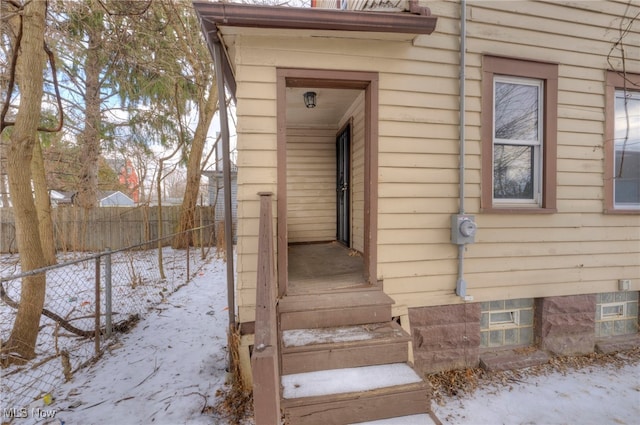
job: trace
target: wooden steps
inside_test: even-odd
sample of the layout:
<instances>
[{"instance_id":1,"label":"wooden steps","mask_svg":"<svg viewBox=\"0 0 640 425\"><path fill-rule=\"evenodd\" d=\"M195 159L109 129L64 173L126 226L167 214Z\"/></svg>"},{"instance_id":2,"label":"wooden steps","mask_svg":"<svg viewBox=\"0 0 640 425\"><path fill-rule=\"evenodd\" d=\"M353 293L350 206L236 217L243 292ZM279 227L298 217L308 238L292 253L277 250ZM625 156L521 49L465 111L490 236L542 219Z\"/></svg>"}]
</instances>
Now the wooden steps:
<instances>
[{"instance_id":1,"label":"wooden steps","mask_svg":"<svg viewBox=\"0 0 640 425\"><path fill-rule=\"evenodd\" d=\"M285 412L285 423L310 425L341 424L415 414L427 413L429 404L427 386L406 362L394 364L330 370L282 376L283 388L282 406Z\"/></svg>"},{"instance_id":2,"label":"wooden steps","mask_svg":"<svg viewBox=\"0 0 640 425\"><path fill-rule=\"evenodd\" d=\"M378 420L354 423L349 425L441 425L441 422L431 413L429 414L422 414L410 415L404 416Z\"/></svg>"},{"instance_id":3,"label":"wooden steps","mask_svg":"<svg viewBox=\"0 0 640 425\"><path fill-rule=\"evenodd\" d=\"M390 321L391 317L391 307L394 301L379 289L371 289L348 292L342 291L337 293L311 294L287 296L279 301L279 313L281 330L336 327Z\"/></svg>"},{"instance_id":4,"label":"wooden steps","mask_svg":"<svg viewBox=\"0 0 640 425\"><path fill-rule=\"evenodd\" d=\"M289 330L283 332L282 342L282 374L290 374L316 371L326 369L332 369L405 362L408 357L408 342L412 339L396 322L388 322L346 327L315 329Z\"/></svg>"},{"instance_id":5,"label":"wooden steps","mask_svg":"<svg viewBox=\"0 0 640 425\"><path fill-rule=\"evenodd\" d=\"M382 292L381 287L367 287L348 291L326 292L285 296L279 301L278 308L281 332L281 379L282 393L281 404L286 424L297 425L343 425L376 420L407 417L416 424L440 424L437 420L431 422L430 403L430 388L408 362L408 342L412 339L391 317L392 299Z\"/></svg>"}]
</instances>

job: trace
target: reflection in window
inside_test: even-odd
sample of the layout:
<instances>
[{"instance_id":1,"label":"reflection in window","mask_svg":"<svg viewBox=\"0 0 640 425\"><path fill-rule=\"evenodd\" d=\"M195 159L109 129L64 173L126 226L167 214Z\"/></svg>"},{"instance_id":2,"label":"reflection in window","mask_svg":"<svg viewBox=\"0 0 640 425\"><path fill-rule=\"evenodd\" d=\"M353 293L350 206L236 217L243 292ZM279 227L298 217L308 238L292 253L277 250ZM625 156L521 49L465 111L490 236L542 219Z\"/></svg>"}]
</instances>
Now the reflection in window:
<instances>
[{"instance_id":1,"label":"reflection in window","mask_svg":"<svg viewBox=\"0 0 640 425\"><path fill-rule=\"evenodd\" d=\"M615 143L614 194L614 203L616 208L640 208L640 92L625 92L621 90L616 90L615 103L615 131L614 135Z\"/></svg>"},{"instance_id":2,"label":"reflection in window","mask_svg":"<svg viewBox=\"0 0 640 425\"><path fill-rule=\"evenodd\" d=\"M496 82L495 87L495 131L494 135L496 139L503 139L536 141L539 139L538 134L538 115L539 111L538 100L538 86L500 82Z\"/></svg>"},{"instance_id":3,"label":"reflection in window","mask_svg":"<svg viewBox=\"0 0 640 425\"><path fill-rule=\"evenodd\" d=\"M494 81L494 114L493 179L493 199L510 203L540 203L541 198L540 190L541 186L542 160L541 152L542 148L542 81L538 80L522 78L496 77Z\"/></svg>"},{"instance_id":4,"label":"reflection in window","mask_svg":"<svg viewBox=\"0 0 640 425\"><path fill-rule=\"evenodd\" d=\"M533 161L534 157L532 147L528 146L496 145L494 147L494 198L501 199L533 199L533 191L534 169Z\"/></svg>"}]
</instances>

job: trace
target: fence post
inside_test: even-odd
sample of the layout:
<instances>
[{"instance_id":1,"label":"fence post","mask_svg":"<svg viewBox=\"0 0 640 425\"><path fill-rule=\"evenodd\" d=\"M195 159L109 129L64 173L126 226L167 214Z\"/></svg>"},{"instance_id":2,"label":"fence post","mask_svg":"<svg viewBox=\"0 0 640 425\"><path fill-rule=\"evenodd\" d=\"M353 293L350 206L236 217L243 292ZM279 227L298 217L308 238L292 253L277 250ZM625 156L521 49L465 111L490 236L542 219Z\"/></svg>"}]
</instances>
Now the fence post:
<instances>
[{"instance_id":1,"label":"fence post","mask_svg":"<svg viewBox=\"0 0 640 425\"><path fill-rule=\"evenodd\" d=\"M202 193L201 195L201 200L200 205L201 203L200 214L200 229L199 233L200 237L201 259L204 260L205 258L204 237L204 201Z\"/></svg>"},{"instance_id":2,"label":"fence post","mask_svg":"<svg viewBox=\"0 0 640 425\"><path fill-rule=\"evenodd\" d=\"M98 355L100 351L100 281L101 277L100 268L101 257L97 257L95 260L95 354Z\"/></svg>"},{"instance_id":3,"label":"fence post","mask_svg":"<svg viewBox=\"0 0 640 425\"><path fill-rule=\"evenodd\" d=\"M112 263L111 252L110 248L107 248L107 253L105 256L105 313L105 332L106 338L110 338L112 331Z\"/></svg>"},{"instance_id":4,"label":"fence post","mask_svg":"<svg viewBox=\"0 0 640 425\"><path fill-rule=\"evenodd\" d=\"M186 282L188 283L190 280L190 243L187 243L186 250L186 262L187 260L186 269Z\"/></svg>"}]
</instances>

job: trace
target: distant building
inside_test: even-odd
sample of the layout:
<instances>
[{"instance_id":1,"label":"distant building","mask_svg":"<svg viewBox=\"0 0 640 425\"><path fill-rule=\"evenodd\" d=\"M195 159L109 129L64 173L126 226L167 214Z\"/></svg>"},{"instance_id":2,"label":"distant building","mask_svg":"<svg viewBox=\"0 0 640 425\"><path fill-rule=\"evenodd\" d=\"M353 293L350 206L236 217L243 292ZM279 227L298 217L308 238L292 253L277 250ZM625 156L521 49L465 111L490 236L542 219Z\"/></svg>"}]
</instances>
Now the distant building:
<instances>
[{"instance_id":1,"label":"distant building","mask_svg":"<svg viewBox=\"0 0 640 425\"><path fill-rule=\"evenodd\" d=\"M101 207L109 207L113 206L122 207L131 207L136 205L133 199L120 191L99 191L97 195L98 199L98 205ZM74 204L76 193L67 191L51 190L49 191L52 206L66 206Z\"/></svg>"},{"instance_id":2,"label":"distant building","mask_svg":"<svg viewBox=\"0 0 640 425\"><path fill-rule=\"evenodd\" d=\"M215 206L215 222L220 223L224 222L224 201L225 191L222 171L206 171L202 174L209 179L208 202L210 206ZM237 167L232 163L231 176L231 191L232 213L232 224L234 231L234 243L236 239L237 219Z\"/></svg>"},{"instance_id":3,"label":"distant building","mask_svg":"<svg viewBox=\"0 0 640 425\"><path fill-rule=\"evenodd\" d=\"M99 207L132 207L136 205L136 202L128 196L120 191L100 191L98 193Z\"/></svg>"},{"instance_id":4,"label":"distant building","mask_svg":"<svg viewBox=\"0 0 640 425\"><path fill-rule=\"evenodd\" d=\"M128 158L126 161L126 165L122 167L119 175L119 182L127 187L132 198L135 203L139 203L139 179L135 169L131 161Z\"/></svg>"}]
</instances>

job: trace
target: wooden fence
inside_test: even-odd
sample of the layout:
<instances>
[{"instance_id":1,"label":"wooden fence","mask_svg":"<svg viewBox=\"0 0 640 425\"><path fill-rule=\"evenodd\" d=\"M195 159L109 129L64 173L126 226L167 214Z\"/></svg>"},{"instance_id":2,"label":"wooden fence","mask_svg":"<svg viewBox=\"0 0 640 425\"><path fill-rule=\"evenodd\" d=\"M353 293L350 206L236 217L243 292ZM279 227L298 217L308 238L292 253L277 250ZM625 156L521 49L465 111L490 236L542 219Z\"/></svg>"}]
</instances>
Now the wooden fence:
<instances>
[{"instance_id":1,"label":"wooden fence","mask_svg":"<svg viewBox=\"0 0 640 425\"><path fill-rule=\"evenodd\" d=\"M145 243L159 238L158 224L159 216L157 206L140 206L138 207L105 207L88 210L75 207L60 207L52 209L56 242L56 246L59 251L101 251L109 248L114 250ZM195 212L195 227L206 226L203 231L197 230L193 232L194 245L200 245L200 239L208 246L215 245L215 225L213 207L206 206L202 207L198 206ZM13 208L0 208L0 253L14 253L18 251L15 230ZM177 230L180 206L162 206L162 236L169 236ZM172 242L168 238L163 244L168 245Z\"/></svg>"}]
</instances>

